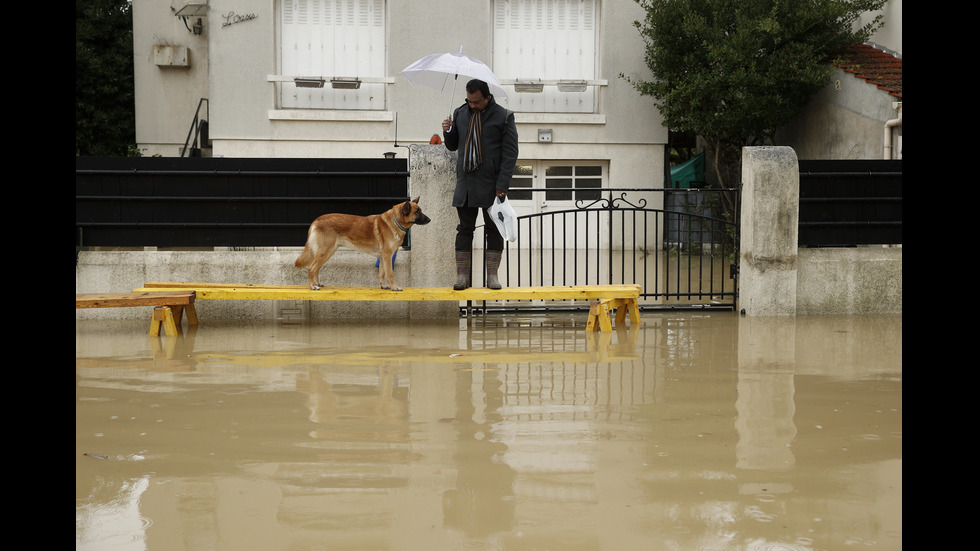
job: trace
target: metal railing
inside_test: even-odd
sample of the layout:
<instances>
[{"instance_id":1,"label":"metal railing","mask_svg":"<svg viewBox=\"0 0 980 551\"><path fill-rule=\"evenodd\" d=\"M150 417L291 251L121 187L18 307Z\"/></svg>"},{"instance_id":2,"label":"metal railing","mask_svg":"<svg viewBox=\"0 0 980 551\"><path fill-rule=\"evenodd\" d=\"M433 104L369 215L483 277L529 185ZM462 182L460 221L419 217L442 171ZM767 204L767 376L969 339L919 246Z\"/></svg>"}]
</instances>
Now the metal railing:
<instances>
[{"instance_id":1,"label":"metal railing","mask_svg":"<svg viewBox=\"0 0 980 551\"><path fill-rule=\"evenodd\" d=\"M184 145L181 149L181 157L185 157L191 149L199 149L199 139L201 132L202 121L205 125L209 118L206 110L204 119L202 120L201 115L202 107L206 109L209 104L207 98L201 98L198 105L187 136ZM206 137L200 145L205 145Z\"/></svg>"},{"instance_id":2,"label":"metal railing","mask_svg":"<svg viewBox=\"0 0 980 551\"><path fill-rule=\"evenodd\" d=\"M587 197L575 201L574 208L533 213L518 217L519 238L507 243L499 274L505 286L556 286L606 284L641 284L640 308L734 308L737 297L737 267L738 189L659 189L607 188L577 192ZM484 305L487 310L512 309L543 309L584 308L587 303L531 301L488 302ZM480 265L474 267L475 285L480 285L485 268ZM696 196L698 201L687 201Z\"/></svg>"}]
</instances>

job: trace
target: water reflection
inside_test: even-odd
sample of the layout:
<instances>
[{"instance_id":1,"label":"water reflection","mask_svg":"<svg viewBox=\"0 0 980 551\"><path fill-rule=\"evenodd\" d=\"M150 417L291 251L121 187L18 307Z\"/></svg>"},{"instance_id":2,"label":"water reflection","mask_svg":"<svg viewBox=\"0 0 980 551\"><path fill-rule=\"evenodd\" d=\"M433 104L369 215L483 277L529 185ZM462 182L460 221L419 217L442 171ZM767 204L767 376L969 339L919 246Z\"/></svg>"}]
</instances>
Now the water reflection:
<instances>
[{"instance_id":1,"label":"water reflection","mask_svg":"<svg viewBox=\"0 0 980 551\"><path fill-rule=\"evenodd\" d=\"M76 321L76 548L81 549L767 549L827 549L853 544L882 549L901 547L901 316L756 320L716 313L645 313L642 326L605 333L585 333L583 316L568 313L545 316L492 315L461 330L458 323L330 322L300 325L207 322L176 337L148 338L141 323Z\"/></svg>"}]
</instances>

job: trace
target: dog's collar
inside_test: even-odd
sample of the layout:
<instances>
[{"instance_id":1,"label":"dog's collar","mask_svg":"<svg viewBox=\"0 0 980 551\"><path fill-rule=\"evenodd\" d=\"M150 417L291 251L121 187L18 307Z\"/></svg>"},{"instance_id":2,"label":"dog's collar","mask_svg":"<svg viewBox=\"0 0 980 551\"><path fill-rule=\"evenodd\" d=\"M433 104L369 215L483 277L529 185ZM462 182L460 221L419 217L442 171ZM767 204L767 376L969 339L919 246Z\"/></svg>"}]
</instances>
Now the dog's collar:
<instances>
[{"instance_id":1,"label":"dog's collar","mask_svg":"<svg viewBox=\"0 0 980 551\"><path fill-rule=\"evenodd\" d=\"M407 232L407 228L403 227L397 219L398 218L393 216L392 218L398 228L403 232Z\"/></svg>"}]
</instances>

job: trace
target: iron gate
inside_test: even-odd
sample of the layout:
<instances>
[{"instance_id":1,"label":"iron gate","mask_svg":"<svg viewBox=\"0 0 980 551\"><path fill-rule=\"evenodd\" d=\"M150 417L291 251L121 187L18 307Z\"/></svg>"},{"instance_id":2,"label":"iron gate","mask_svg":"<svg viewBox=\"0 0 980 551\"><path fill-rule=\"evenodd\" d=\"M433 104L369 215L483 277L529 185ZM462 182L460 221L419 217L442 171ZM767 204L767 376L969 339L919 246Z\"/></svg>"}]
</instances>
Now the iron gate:
<instances>
[{"instance_id":1,"label":"iron gate","mask_svg":"<svg viewBox=\"0 0 980 551\"><path fill-rule=\"evenodd\" d=\"M708 308L734 309L737 297L738 189L647 189L607 188L588 191L593 196L575 199L575 208L518 216L519 238L514 242L507 242L499 274L504 286L559 286L609 284L641 284L640 309L683 308L701 309ZM487 310L580 309L589 307L587 301L487 301L482 305ZM485 275L480 253L474 257L474 286L484 286Z\"/></svg>"}]
</instances>

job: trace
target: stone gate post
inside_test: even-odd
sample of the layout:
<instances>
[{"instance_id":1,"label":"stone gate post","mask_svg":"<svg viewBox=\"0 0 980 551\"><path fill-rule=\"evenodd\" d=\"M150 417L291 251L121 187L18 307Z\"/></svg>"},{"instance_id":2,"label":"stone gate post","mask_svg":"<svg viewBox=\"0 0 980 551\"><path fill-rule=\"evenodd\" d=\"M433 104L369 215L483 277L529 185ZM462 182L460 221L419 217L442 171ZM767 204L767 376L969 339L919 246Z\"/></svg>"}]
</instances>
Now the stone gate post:
<instances>
[{"instance_id":1,"label":"stone gate post","mask_svg":"<svg viewBox=\"0 0 980 551\"><path fill-rule=\"evenodd\" d=\"M796 314L799 200L799 166L795 151L789 147L745 147L742 151L742 187L739 272L739 308L748 316L783 316Z\"/></svg>"},{"instance_id":2,"label":"stone gate post","mask_svg":"<svg viewBox=\"0 0 980 551\"><path fill-rule=\"evenodd\" d=\"M415 287L450 287L455 281L455 265L454 244L457 221L457 214L451 204L455 183L456 153L448 151L444 145L413 144L409 146L410 195L419 197L419 204L423 212L433 220L425 226L418 226L412 230L411 276L409 285ZM410 318L421 319L459 319L459 304L448 301L415 301L410 303Z\"/></svg>"}]
</instances>

